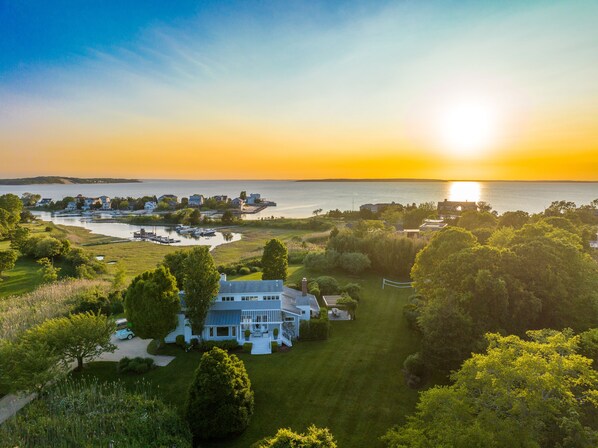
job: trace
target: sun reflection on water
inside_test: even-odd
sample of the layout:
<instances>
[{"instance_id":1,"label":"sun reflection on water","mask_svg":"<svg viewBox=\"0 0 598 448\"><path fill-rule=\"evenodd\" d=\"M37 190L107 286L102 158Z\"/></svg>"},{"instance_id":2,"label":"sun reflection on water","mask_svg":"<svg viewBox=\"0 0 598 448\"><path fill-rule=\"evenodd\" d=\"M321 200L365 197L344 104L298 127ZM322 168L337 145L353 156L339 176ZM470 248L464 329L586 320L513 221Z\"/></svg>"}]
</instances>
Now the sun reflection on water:
<instances>
[{"instance_id":1,"label":"sun reflection on water","mask_svg":"<svg viewBox=\"0 0 598 448\"><path fill-rule=\"evenodd\" d=\"M449 200L454 201L462 201L479 202L481 194L481 186L479 182L450 182L449 189Z\"/></svg>"}]
</instances>

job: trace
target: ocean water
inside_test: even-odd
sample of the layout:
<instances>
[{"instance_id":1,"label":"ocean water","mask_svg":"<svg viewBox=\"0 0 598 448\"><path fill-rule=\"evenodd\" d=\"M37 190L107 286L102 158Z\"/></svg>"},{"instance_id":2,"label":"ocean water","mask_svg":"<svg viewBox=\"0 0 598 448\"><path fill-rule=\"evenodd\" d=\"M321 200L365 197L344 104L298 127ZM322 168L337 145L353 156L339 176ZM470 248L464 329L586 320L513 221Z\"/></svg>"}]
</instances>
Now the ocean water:
<instances>
[{"instance_id":1,"label":"ocean water","mask_svg":"<svg viewBox=\"0 0 598 448\"><path fill-rule=\"evenodd\" d=\"M24 192L38 193L45 197L56 199L81 194L85 196L134 196L173 194L182 197L197 193L209 196L220 194L236 197L243 189L248 193L261 193L263 198L277 203L277 207L270 207L256 215L246 215L247 220L270 216L295 218L312 216L313 210L322 209L358 210L360 205L367 203L386 202L408 203L437 202L447 199L452 200L486 201L497 211L522 210L532 213L542 211L554 200L569 200L581 205L598 198L598 182L588 183L561 182L319 182L271 181L241 181L144 180L140 183L121 184L0 186L0 194L11 193L20 195Z\"/></svg>"}]
</instances>

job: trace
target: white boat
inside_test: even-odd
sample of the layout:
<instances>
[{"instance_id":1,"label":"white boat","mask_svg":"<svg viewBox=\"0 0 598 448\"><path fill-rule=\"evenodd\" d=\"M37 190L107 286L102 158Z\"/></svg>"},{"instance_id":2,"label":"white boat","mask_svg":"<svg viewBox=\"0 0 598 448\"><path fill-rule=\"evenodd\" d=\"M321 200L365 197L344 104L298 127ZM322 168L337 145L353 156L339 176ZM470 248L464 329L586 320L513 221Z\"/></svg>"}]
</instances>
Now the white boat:
<instances>
[{"instance_id":1,"label":"white boat","mask_svg":"<svg viewBox=\"0 0 598 448\"><path fill-rule=\"evenodd\" d=\"M197 230L189 226L178 225L175 227L175 231L180 234L187 234L192 233L196 231Z\"/></svg>"}]
</instances>

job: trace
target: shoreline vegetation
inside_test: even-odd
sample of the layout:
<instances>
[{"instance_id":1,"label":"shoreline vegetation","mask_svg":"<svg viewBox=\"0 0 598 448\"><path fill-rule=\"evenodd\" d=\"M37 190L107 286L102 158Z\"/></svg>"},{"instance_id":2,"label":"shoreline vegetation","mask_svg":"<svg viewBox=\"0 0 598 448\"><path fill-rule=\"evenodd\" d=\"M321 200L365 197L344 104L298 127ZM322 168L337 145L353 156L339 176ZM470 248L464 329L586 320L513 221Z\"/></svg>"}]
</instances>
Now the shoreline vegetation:
<instances>
[{"instance_id":1,"label":"shoreline vegetation","mask_svg":"<svg viewBox=\"0 0 598 448\"><path fill-rule=\"evenodd\" d=\"M29 185L52 184L101 184L124 183L141 183L142 181L138 179L108 178L82 178L58 176L39 176L35 177L17 178L0 179L0 185Z\"/></svg>"}]
</instances>

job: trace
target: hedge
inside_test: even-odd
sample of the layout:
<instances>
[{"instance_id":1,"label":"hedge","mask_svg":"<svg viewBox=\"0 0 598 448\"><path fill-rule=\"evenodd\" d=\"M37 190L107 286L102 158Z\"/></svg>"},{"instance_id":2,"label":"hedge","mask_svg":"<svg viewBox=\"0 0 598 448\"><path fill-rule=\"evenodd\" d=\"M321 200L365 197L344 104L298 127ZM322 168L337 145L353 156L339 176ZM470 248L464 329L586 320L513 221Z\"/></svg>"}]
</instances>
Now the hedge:
<instances>
[{"instance_id":1,"label":"hedge","mask_svg":"<svg viewBox=\"0 0 598 448\"><path fill-rule=\"evenodd\" d=\"M328 339L330 332L330 324L328 318L327 309L323 307L320 312L320 317L316 319L306 320L300 322L300 340L324 340Z\"/></svg>"},{"instance_id":2,"label":"hedge","mask_svg":"<svg viewBox=\"0 0 598 448\"><path fill-rule=\"evenodd\" d=\"M204 341L199 345L200 350L205 352L211 350L214 346L224 350L231 351L239 348L239 342L235 339L228 339L230 340L212 341Z\"/></svg>"},{"instance_id":3,"label":"hedge","mask_svg":"<svg viewBox=\"0 0 598 448\"><path fill-rule=\"evenodd\" d=\"M146 373L154 367L154 361L152 358L148 358L136 357L132 359L125 357L119 361L117 367L117 371L122 374L127 373L134 373L139 374Z\"/></svg>"},{"instance_id":4,"label":"hedge","mask_svg":"<svg viewBox=\"0 0 598 448\"><path fill-rule=\"evenodd\" d=\"M251 353L253 344L249 342L243 344L242 349L244 353Z\"/></svg>"}]
</instances>

